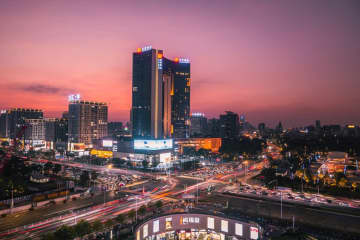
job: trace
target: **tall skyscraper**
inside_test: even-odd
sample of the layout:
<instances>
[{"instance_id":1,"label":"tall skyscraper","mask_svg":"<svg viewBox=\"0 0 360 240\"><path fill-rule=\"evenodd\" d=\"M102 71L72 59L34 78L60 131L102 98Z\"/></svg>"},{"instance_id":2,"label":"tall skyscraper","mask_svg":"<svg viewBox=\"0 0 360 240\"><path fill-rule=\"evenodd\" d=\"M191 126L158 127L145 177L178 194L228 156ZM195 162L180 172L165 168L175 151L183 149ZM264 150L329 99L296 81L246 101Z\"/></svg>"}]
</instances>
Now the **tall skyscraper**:
<instances>
[{"instance_id":1,"label":"tall skyscraper","mask_svg":"<svg viewBox=\"0 0 360 240\"><path fill-rule=\"evenodd\" d=\"M203 113L193 113L191 116L191 123L190 132L192 137L199 137L199 136L203 137L207 135L208 130L207 119Z\"/></svg>"},{"instance_id":2,"label":"tall skyscraper","mask_svg":"<svg viewBox=\"0 0 360 240\"><path fill-rule=\"evenodd\" d=\"M171 97L171 136L174 138L188 138L190 135L190 88L191 84L190 71L190 64L188 59L176 58L172 61L168 59L164 58L164 79L169 78L171 79L171 89L170 93Z\"/></svg>"},{"instance_id":3,"label":"tall skyscraper","mask_svg":"<svg viewBox=\"0 0 360 240\"><path fill-rule=\"evenodd\" d=\"M77 97L69 98L68 133L68 138L69 142L78 143L84 143L88 145L92 144L93 140L100 139L107 136L107 128L108 112L108 108L106 103L98 102L84 101Z\"/></svg>"},{"instance_id":4,"label":"tall skyscraper","mask_svg":"<svg viewBox=\"0 0 360 240\"><path fill-rule=\"evenodd\" d=\"M220 136L223 138L233 138L238 136L239 132L239 118L238 114L234 113L230 111L226 111L226 114L224 114L220 115Z\"/></svg>"},{"instance_id":5,"label":"tall skyscraper","mask_svg":"<svg viewBox=\"0 0 360 240\"><path fill-rule=\"evenodd\" d=\"M190 62L186 59L181 59L177 58L173 61L165 58L162 50L153 49L150 47L139 48L133 55L132 103L131 116L132 126L132 134L134 138L159 139L173 137L189 137L190 113Z\"/></svg>"}]
</instances>

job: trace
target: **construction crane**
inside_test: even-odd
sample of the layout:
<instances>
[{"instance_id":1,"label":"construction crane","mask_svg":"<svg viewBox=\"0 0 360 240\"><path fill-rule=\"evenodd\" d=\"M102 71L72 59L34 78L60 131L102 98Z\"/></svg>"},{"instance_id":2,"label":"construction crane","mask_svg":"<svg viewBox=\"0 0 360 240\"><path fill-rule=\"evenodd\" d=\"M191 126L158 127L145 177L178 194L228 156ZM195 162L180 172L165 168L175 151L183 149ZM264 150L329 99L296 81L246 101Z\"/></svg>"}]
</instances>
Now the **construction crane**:
<instances>
[{"instance_id":1,"label":"construction crane","mask_svg":"<svg viewBox=\"0 0 360 240\"><path fill-rule=\"evenodd\" d=\"M25 132L25 131L28 127L28 125L24 125L26 124L22 125L21 127L18 131L14 139L14 143L11 149L13 151L17 151L18 145L20 141L20 139L24 136ZM23 144L25 145L25 141Z\"/></svg>"}]
</instances>

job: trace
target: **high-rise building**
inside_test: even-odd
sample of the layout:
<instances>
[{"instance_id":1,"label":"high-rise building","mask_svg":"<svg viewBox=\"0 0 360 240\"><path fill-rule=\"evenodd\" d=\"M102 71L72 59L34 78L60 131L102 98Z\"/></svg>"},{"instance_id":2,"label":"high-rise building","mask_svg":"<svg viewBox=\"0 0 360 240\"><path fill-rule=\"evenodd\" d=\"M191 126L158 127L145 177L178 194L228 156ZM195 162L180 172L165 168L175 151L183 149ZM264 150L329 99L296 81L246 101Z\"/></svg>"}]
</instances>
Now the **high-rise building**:
<instances>
[{"instance_id":1,"label":"high-rise building","mask_svg":"<svg viewBox=\"0 0 360 240\"><path fill-rule=\"evenodd\" d=\"M191 123L190 132L192 137L196 137L203 136L207 135L208 126L207 121L207 119L203 113L192 113L191 118Z\"/></svg>"},{"instance_id":2,"label":"high-rise building","mask_svg":"<svg viewBox=\"0 0 360 240\"><path fill-rule=\"evenodd\" d=\"M123 126L122 122L109 122L108 125L108 136L113 137L119 137L123 135L124 133Z\"/></svg>"},{"instance_id":3,"label":"high-rise building","mask_svg":"<svg viewBox=\"0 0 360 240\"><path fill-rule=\"evenodd\" d=\"M86 101L80 100L80 96L75 98L69 98L69 108L68 131L68 138L69 142L78 143L84 143L88 145L92 144L93 140L100 139L107 136L108 107L106 103L98 102Z\"/></svg>"},{"instance_id":4,"label":"high-rise building","mask_svg":"<svg viewBox=\"0 0 360 240\"><path fill-rule=\"evenodd\" d=\"M320 120L316 120L315 125L316 129L320 129L321 128L321 124Z\"/></svg>"},{"instance_id":5,"label":"high-rise building","mask_svg":"<svg viewBox=\"0 0 360 240\"><path fill-rule=\"evenodd\" d=\"M150 47L144 47L137 50L133 55L132 104L131 114L132 130L132 134L134 138L158 139L173 137L189 137L190 113L190 65L189 60L176 58L174 61L164 58L162 50L157 50Z\"/></svg>"},{"instance_id":6,"label":"high-rise building","mask_svg":"<svg viewBox=\"0 0 360 240\"><path fill-rule=\"evenodd\" d=\"M207 125L208 123L208 134L212 137L220 137L220 120L216 118L211 118L213 119L209 119Z\"/></svg>"},{"instance_id":7,"label":"high-rise building","mask_svg":"<svg viewBox=\"0 0 360 240\"><path fill-rule=\"evenodd\" d=\"M19 130L25 123L25 119L41 119L43 118L43 114L42 110L36 109L35 109L14 108L14 109L7 110L3 110L1 111L0 120L0 131L1 137L4 137L15 138Z\"/></svg>"},{"instance_id":8,"label":"high-rise building","mask_svg":"<svg viewBox=\"0 0 360 240\"><path fill-rule=\"evenodd\" d=\"M226 114L224 114L220 115L220 136L223 138L234 138L238 136L239 134L239 118L238 114L235 113L230 111L226 111Z\"/></svg>"},{"instance_id":9,"label":"high-rise building","mask_svg":"<svg viewBox=\"0 0 360 240\"><path fill-rule=\"evenodd\" d=\"M27 128L25 130L25 139L28 140L45 140L45 119L25 119L25 123L27 126Z\"/></svg>"},{"instance_id":10,"label":"high-rise building","mask_svg":"<svg viewBox=\"0 0 360 240\"><path fill-rule=\"evenodd\" d=\"M63 118L59 119L55 118L47 118L45 121L45 139L46 141L57 142L67 142L68 140L68 120Z\"/></svg>"}]
</instances>

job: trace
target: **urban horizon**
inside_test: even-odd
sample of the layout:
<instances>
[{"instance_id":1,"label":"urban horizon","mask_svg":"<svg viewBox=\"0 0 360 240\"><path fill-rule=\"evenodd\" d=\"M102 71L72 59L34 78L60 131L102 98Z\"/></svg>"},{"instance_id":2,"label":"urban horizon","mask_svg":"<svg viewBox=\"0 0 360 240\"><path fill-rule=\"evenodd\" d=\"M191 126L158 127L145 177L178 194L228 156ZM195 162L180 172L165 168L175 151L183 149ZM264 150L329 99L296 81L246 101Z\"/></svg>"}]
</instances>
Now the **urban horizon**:
<instances>
[{"instance_id":1,"label":"urban horizon","mask_svg":"<svg viewBox=\"0 0 360 240\"><path fill-rule=\"evenodd\" d=\"M274 127L280 120L287 127L307 126L318 119L325 124L335 124L360 123L360 114L354 103L360 99L356 91L359 87L357 66L359 51L360 31L355 27L360 18L355 10L359 8L359 3L354 1L345 4L335 1L328 4L305 1L300 4L292 4L285 2L256 4L245 1L241 3L231 1L225 5L218 3L190 3L185 1L178 8L171 3L161 3L147 7L163 9L163 15L150 17L144 8L138 8L136 4L110 2L106 7L94 1L90 4L76 3L67 12L65 3L57 2L29 5L4 2L1 16L2 54L0 58L2 78L0 108L19 107L33 107L42 108L48 117L58 117L65 108L67 94L80 92L84 99L107 102L110 110L109 120L129 121L131 105L131 55L137 48L150 44L165 51L170 59L180 56L190 58L192 65L191 112L203 112L209 117L215 117L227 110L246 115L248 120L255 124L262 122ZM156 24L160 28L166 28L166 20L172 18L177 27L168 29L171 34L156 36L145 27L145 23ZM144 15L135 22L128 12L141 11ZM188 18L184 13L187 8L193 14L200 9L198 16ZM114 22L130 24L128 28L114 26ZM207 21L212 16L216 16L217 22ZM59 10L56 15L50 14L54 8ZM98 17L94 19L88 13L96 13ZM194 29L186 28L196 21ZM24 32L15 31L22 25ZM240 15L232 9L240 9ZM99 37L91 38L92 33ZM83 9L83 13L74 10ZM20 49L28 54L21 54Z\"/></svg>"}]
</instances>

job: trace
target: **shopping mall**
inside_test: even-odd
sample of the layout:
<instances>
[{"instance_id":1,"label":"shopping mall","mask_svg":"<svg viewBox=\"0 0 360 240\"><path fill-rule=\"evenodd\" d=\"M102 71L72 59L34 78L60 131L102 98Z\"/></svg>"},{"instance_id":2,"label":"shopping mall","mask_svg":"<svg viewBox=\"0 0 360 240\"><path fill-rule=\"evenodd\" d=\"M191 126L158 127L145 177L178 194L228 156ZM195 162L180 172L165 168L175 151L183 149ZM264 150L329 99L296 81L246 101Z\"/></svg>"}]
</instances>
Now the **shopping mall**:
<instances>
[{"instance_id":1,"label":"shopping mall","mask_svg":"<svg viewBox=\"0 0 360 240\"><path fill-rule=\"evenodd\" d=\"M136 240L193 240L197 239L212 240L225 240L248 239L253 240L262 239L262 228L257 223L244 220L231 219L224 216L218 216L205 214L189 213L180 213L176 214L172 214L150 219L137 226L135 231L136 235Z\"/></svg>"}]
</instances>

